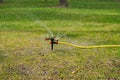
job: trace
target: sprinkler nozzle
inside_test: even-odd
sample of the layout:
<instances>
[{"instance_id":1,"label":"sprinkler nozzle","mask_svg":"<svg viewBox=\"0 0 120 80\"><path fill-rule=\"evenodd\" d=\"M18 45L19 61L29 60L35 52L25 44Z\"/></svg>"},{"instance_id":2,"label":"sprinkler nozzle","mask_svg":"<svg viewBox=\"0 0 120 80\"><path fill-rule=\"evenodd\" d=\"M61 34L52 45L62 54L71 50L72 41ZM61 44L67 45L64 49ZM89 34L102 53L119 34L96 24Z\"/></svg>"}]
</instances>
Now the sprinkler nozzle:
<instances>
[{"instance_id":1,"label":"sprinkler nozzle","mask_svg":"<svg viewBox=\"0 0 120 80\"><path fill-rule=\"evenodd\" d=\"M53 50L53 46L54 44L58 44L58 39L55 38L57 37L53 37L51 38L47 38L44 40L50 40L51 46L51 50Z\"/></svg>"}]
</instances>

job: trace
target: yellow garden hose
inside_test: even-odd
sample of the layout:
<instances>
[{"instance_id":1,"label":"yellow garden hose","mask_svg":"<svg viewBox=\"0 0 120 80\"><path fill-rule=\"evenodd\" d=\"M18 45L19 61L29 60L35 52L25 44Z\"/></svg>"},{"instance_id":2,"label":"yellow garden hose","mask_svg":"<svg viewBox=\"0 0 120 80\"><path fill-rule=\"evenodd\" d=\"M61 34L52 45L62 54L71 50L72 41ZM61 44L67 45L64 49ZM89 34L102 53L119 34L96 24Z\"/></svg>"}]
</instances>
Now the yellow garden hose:
<instances>
[{"instance_id":1,"label":"yellow garden hose","mask_svg":"<svg viewBox=\"0 0 120 80\"><path fill-rule=\"evenodd\" d=\"M58 42L59 44L63 44L75 47L80 48L86 49L93 48L103 48L116 47L120 47L120 45L104 45L92 46L80 46L73 44L65 42Z\"/></svg>"}]
</instances>

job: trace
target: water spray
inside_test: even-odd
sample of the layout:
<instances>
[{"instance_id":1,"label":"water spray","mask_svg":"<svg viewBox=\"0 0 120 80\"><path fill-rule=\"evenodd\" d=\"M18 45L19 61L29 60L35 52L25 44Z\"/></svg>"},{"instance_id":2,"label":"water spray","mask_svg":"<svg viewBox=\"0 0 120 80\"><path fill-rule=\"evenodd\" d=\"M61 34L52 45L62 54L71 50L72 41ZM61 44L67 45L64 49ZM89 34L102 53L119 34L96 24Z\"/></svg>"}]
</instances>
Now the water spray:
<instances>
[{"instance_id":1,"label":"water spray","mask_svg":"<svg viewBox=\"0 0 120 80\"><path fill-rule=\"evenodd\" d=\"M50 41L51 46L51 50L53 50L54 46L54 44L62 44L75 47L80 48L86 49L93 48L103 48L116 47L120 47L120 45L105 45L91 46L81 46L69 43L65 42L61 42L59 41L58 43L58 38L54 37L53 32L44 24L39 21L39 19L32 14L31 13L32 19L32 20L36 20L35 23L36 23L43 27L47 30L51 37L49 38L44 39ZM60 38L63 37L66 33L67 35L68 31L62 35L61 35L56 36ZM31 18L31 17L30 16L30 18Z\"/></svg>"}]
</instances>

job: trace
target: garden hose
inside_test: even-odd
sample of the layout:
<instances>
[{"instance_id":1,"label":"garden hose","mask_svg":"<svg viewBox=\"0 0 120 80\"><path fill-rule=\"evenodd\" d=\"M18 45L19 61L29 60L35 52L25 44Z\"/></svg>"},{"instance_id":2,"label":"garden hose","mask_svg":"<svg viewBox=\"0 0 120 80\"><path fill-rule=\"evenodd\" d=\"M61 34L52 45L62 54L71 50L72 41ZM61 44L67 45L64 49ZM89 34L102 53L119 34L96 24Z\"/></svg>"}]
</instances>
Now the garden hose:
<instances>
[{"instance_id":1,"label":"garden hose","mask_svg":"<svg viewBox=\"0 0 120 80\"><path fill-rule=\"evenodd\" d=\"M95 48L105 48L116 47L120 47L120 45L104 45L92 46L80 46L73 44L65 42L58 42L58 44L65 44L66 45L75 47L80 48L86 49Z\"/></svg>"},{"instance_id":2,"label":"garden hose","mask_svg":"<svg viewBox=\"0 0 120 80\"><path fill-rule=\"evenodd\" d=\"M51 50L53 50L54 43L55 44L62 44L75 47L83 49L87 49L98 48L105 48L116 47L120 47L120 45L103 45L91 46L80 46L73 44L65 42L63 42L57 41L59 40L54 37L50 38L45 38L45 40L49 40L51 45Z\"/></svg>"}]
</instances>

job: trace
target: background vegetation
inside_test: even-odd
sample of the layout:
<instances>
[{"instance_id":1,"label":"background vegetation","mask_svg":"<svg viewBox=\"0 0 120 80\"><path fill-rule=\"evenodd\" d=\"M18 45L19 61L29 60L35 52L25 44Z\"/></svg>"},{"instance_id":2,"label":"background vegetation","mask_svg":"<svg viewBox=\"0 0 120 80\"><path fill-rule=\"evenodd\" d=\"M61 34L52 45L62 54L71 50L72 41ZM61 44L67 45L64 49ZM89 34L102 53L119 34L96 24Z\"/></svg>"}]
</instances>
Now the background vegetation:
<instances>
[{"instance_id":1,"label":"background vegetation","mask_svg":"<svg viewBox=\"0 0 120 80\"><path fill-rule=\"evenodd\" d=\"M120 2L116 0L68 0L69 6L68 8L62 8L58 7L58 0L50 0L46 3L42 0L5 0L4 3L0 3L0 80L111 80L120 80L120 48L110 48L88 49L80 49L72 47L59 44L55 46L54 51L50 51L50 45L44 40L49 33L46 29L47 26L55 35L63 35L63 38L60 39L60 41L64 41L72 43L79 45L91 45L114 44L120 44Z\"/></svg>"}]
</instances>

